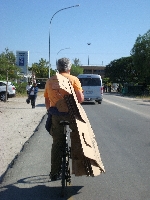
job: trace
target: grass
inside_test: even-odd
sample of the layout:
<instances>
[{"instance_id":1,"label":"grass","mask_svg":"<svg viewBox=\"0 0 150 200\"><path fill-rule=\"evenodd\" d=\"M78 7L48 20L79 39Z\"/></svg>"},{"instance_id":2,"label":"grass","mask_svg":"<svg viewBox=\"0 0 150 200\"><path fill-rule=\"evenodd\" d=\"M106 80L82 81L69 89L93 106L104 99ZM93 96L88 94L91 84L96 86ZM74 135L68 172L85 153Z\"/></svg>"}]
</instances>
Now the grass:
<instances>
[{"instance_id":1,"label":"grass","mask_svg":"<svg viewBox=\"0 0 150 200\"><path fill-rule=\"evenodd\" d=\"M23 93L18 93L20 92L16 93L16 97L27 97L27 95L26 91ZM39 90L37 96L42 96L42 94L44 98L44 90Z\"/></svg>"}]
</instances>

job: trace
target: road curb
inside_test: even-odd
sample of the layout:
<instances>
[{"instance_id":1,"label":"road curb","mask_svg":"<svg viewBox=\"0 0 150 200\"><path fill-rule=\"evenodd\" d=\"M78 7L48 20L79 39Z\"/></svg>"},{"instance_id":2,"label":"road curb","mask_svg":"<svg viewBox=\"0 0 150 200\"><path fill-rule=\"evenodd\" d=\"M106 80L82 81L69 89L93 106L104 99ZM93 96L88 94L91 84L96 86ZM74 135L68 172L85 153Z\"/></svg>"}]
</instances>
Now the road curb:
<instances>
[{"instance_id":1,"label":"road curb","mask_svg":"<svg viewBox=\"0 0 150 200\"><path fill-rule=\"evenodd\" d=\"M4 177L10 168L12 168L12 166L13 166L15 161L18 157L19 155L23 150L25 146L34 135L36 131L37 132L40 125L44 119L44 117L48 114L43 115L43 116L40 121L39 123L33 132L33 133L25 143L23 144L21 149L20 150L15 156L12 160L8 165L4 173L0 175L0 183L2 183L2 182L4 178Z\"/></svg>"}]
</instances>

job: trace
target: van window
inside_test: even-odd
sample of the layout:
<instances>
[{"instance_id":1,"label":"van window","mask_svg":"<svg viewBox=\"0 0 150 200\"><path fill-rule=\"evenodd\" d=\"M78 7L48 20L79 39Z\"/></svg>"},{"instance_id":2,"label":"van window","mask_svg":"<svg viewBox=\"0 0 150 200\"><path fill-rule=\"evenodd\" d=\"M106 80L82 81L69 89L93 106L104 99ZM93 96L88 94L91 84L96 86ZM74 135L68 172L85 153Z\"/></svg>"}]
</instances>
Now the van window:
<instances>
[{"instance_id":1,"label":"van window","mask_svg":"<svg viewBox=\"0 0 150 200\"><path fill-rule=\"evenodd\" d=\"M79 78L80 81L82 86L101 86L101 80L98 78Z\"/></svg>"}]
</instances>

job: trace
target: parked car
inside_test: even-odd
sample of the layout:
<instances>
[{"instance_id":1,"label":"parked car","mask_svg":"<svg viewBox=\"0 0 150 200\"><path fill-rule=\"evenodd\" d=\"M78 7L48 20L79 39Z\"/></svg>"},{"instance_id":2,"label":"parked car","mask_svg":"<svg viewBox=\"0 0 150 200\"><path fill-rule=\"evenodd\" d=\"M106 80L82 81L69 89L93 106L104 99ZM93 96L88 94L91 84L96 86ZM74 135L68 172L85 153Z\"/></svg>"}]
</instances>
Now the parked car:
<instances>
[{"instance_id":1,"label":"parked car","mask_svg":"<svg viewBox=\"0 0 150 200\"><path fill-rule=\"evenodd\" d=\"M5 101L6 95L6 86L7 82L5 81L0 81L0 99L1 101ZM10 82L8 82L7 89L7 98L10 98L15 96L16 94L16 89L14 85Z\"/></svg>"},{"instance_id":2,"label":"parked car","mask_svg":"<svg viewBox=\"0 0 150 200\"><path fill-rule=\"evenodd\" d=\"M44 89L45 87L46 82L39 82L38 81L37 86L39 89Z\"/></svg>"},{"instance_id":3,"label":"parked car","mask_svg":"<svg viewBox=\"0 0 150 200\"><path fill-rule=\"evenodd\" d=\"M101 104L102 103L103 95L103 89L101 76L96 74L79 74L78 77L81 83L82 89L83 87L84 95L84 99L85 103L87 101L94 101L99 103L97 104Z\"/></svg>"}]
</instances>

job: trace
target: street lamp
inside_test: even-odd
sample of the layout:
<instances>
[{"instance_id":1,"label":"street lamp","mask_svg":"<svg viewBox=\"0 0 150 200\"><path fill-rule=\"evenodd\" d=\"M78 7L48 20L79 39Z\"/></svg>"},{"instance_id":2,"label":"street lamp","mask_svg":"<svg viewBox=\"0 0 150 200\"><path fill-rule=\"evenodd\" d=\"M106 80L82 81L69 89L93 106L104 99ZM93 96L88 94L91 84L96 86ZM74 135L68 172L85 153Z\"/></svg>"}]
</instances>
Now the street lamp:
<instances>
[{"instance_id":1,"label":"street lamp","mask_svg":"<svg viewBox=\"0 0 150 200\"><path fill-rule=\"evenodd\" d=\"M61 49L57 54L58 55L60 51L67 49L71 49L69 48L63 48L65 49Z\"/></svg>"},{"instance_id":2,"label":"street lamp","mask_svg":"<svg viewBox=\"0 0 150 200\"><path fill-rule=\"evenodd\" d=\"M59 50L57 54L58 56L59 52L61 52L63 50L67 49L71 49L69 48L66 48ZM56 60L56 67L57 65L57 58Z\"/></svg>"},{"instance_id":3,"label":"street lamp","mask_svg":"<svg viewBox=\"0 0 150 200\"><path fill-rule=\"evenodd\" d=\"M89 64L89 54L88 56L88 66ZM91 43L86 43L89 45L91 45Z\"/></svg>"},{"instance_id":4,"label":"street lamp","mask_svg":"<svg viewBox=\"0 0 150 200\"><path fill-rule=\"evenodd\" d=\"M70 8L77 7L80 5L75 5L73 6L72 6L61 9L54 13L50 21L49 32L49 79L50 77L50 66L51 68L50 59L50 28L52 21L53 17L59 12Z\"/></svg>"}]
</instances>

